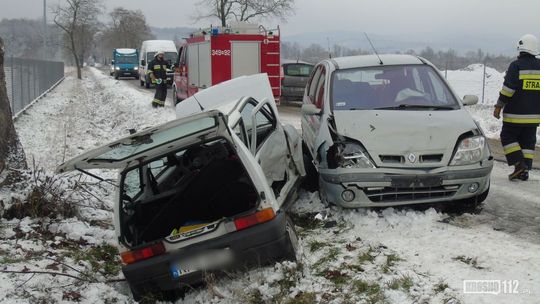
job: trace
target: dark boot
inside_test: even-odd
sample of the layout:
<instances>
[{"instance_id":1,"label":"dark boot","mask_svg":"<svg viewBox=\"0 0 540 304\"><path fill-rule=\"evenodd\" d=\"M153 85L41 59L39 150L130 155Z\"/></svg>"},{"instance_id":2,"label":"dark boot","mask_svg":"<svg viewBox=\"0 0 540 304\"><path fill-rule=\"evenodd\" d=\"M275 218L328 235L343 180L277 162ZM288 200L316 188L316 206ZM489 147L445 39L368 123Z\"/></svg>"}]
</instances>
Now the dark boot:
<instances>
[{"instance_id":1,"label":"dark boot","mask_svg":"<svg viewBox=\"0 0 540 304\"><path fill-rule=\"evenodd\" d=\"M520 174L519 179L523 181L527 181L529 178L529 172L526 170Z\"/></svg>"},{"instance_id":2,"label":"dark boot","mask_svg":"<svg viewBox=\"0 0 540 304\"><path fill-rule=\"evenodd\" d=\"M512 180L519 179L522 173L526 171L527 171L527 167L521 162L519 162L519 163L515 165L515 169L513 173L512 173L508 176L509 180Z\"/></svg>"}]
</instances>

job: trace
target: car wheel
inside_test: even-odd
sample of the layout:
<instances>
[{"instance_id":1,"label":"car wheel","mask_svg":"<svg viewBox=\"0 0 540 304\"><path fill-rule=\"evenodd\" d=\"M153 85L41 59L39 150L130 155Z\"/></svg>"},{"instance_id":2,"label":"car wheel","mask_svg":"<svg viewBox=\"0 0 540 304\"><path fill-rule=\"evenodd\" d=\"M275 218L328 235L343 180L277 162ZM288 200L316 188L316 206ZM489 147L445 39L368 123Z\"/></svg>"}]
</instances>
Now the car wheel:
<instances>
[{"instance_id":1,"label":"car wheel","mask_svg":"<svg viewBox=\"0 0 540 304\"><path fill-rule=\"evenodd\" d=\"M140 81L140 86L144 86L144 82L141 78Z\"/></svg>"},{"instance_id":2,"label":"car wheel","mask_svg":"<svg viewBox=\"0 0 540 304\"><path fill-rule=\"evenodd\" d=\"M285 226L287 236L288 244L286 249L286 253L284 255L284 259L292 261L299 261L301 258L301 251L299 247L298 237L292 221L288 215L286 218L286 228Z\"/></svg>"},{"instance_id":3,"label":"car wheel","mask_svg":"<svg viewBox=\"0 0 540 304\"><path fill-rule=\"evenodd\" d=\"M138 76L137 74L135 77L136 80L139 80L140 78L139 74Z\"/></svg>"},{"instance_id":4,"label":"car wheel","mask_svg":"<svg viewBox=\"0 0 540 304\"><path fill-rule=\"evenodd\" d=\"M462 213L478 214L482 211L483 203L486 199L489 193L490 187L488 186L487 190L481 194L471 198L456 201L446 205L445 212L449 213L464 214Z\"/></svg>"},{"instance_id":5,"label":"car wheel","mask_svg":"<svg viewBox=\"0 0 540 304\"><path fill-rule=\"evenodd\" d=\"M308 151L308 149L304 142L302 145L303 151L303 156L304 166L306 171L306 175L302 183L301 187L310 192L316 192L319 187L319 175L313 163L313 159Z\"/></svg>"},{"instance_id":6,"label":"car wheel","mask_svg":"<svg viewBox=\"0 0 540 304\"><path fill-rule=\"evenodd\" d=\"M119 75L115 74L115 77L114 77L117 81L119 79Z\"/></svg>"}]
</instances>

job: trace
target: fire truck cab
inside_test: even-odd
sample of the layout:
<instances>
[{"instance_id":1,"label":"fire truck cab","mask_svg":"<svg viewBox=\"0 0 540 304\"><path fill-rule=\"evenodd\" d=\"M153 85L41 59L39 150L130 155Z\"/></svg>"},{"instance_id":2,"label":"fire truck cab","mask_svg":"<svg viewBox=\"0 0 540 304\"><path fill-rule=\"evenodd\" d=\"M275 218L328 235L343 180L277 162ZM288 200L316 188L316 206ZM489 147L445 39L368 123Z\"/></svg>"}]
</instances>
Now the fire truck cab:
<instances>
[{"instance_id":1,"label":"fire truck cab","mask_svg":"<svg viewBox=\"0 0 540 304\"><path fill-rule=\"evenodd\" d=\"M173 83L173 90L177 103L206 88L240 76L267 73L276 102L279 103L279 98L281 94L280 79L280 42L279 27L275 30L267 30L263 26L242 22L235 22L226 27L212 27L193 33L180 48L175 68Z\"/></svg>"}]
</instances>

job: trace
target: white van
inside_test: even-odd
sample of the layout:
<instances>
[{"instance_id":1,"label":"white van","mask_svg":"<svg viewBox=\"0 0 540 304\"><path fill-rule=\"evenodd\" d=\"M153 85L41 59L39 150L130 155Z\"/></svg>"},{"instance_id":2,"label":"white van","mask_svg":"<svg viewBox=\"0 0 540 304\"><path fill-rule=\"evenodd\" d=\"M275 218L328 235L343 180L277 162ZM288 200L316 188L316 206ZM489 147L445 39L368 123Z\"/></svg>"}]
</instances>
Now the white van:
<instances>
[{"instance_id":1,"label":"white van","mask_svg":"<svg viewBox=\"0 0 540 304\"><path fill-rule=\"evenodd\" d=\"M145 87L150 88L151 83L148 77L147 73L148 65L154 58L155 54L159 51L165 52L165 58L169 63L167 71L168 80L167 80L169 84L172 83L173 72L172 69L172 65L175 61L177 57L177 50L175 45L172 40L147 40L142 42L140 50L139 67L140 85Z\"/></svg>"}]
</instances>

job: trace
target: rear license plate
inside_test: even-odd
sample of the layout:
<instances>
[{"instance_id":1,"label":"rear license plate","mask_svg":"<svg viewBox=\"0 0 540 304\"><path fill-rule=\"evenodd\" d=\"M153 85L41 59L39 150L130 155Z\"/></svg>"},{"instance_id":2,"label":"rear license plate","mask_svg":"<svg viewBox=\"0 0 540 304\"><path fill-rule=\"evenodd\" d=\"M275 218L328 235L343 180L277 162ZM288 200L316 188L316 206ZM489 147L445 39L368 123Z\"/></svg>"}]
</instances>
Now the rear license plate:
<instances>
[{"instance_id":1,"label":"rear license plate","mask_svg":"<svg viewBox=\"0 0 540 304\"><path fill-rule=\"evenodd\" d=\"M234 260L232 251L228 248L224 249L208 250L193 256L184 258L180 261L171 264L170 268L170 272L173 278L177 279L185 275L202 270L216 270L224 268L231 264Z\"/></svg>"},{"instance_id":2,"label":"rear license plate","mask_svg":"<svg viewBox=\"0 0 540 304\"><path fill-rule=\"evenodd\" d=\"M402 188L411 188L432 187L442 186L442 177L438 176L427 177L413 176L406 176L404 177L392 177L391 182L391 187Z\"/></svg>"}]
</instances>

